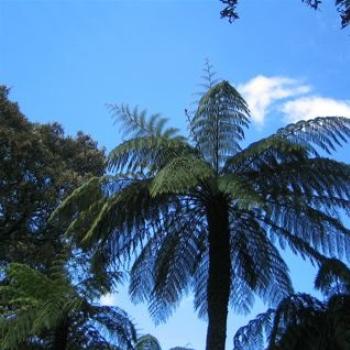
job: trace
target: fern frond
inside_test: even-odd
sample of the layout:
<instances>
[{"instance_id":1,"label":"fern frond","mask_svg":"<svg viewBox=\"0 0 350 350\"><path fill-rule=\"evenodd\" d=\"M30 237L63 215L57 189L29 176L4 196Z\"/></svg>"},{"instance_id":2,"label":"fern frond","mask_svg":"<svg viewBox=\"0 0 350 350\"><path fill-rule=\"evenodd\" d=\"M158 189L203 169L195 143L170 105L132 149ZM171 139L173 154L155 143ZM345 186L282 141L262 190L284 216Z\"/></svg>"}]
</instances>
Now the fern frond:
<instances>
[{"instance_id":1,"label":"fern frond","mask_svg":"<svg viewBox=\"0 0 350 350\"><path fill-rule=\"evenodd\" d=\"M185 221L182 225L178 225L166 238L163 242L162 247L156 256L154 267L154 288L152 292L150 307L151 314L156 321L164 321L169 316L179 303L182 296L187 294L191 285L191 280L202 257L201 251L203 250L201 241L198 236L200 233L194 223L190 223Z\"/></svg>"},{"instance_id":2,"label":"fern frond","mask_svg":"<svg viewBox=\"0 0 350 350\"><path fill-rule=\"evenodd\" d=\"M60 256L50 275L47 276L25 265L19 264L10 264L7 275L8 284L0 287L0 308L7 311L1 313L0 326L0 348L6 350L18 349L20 345L29 342L33 339L45 339L49 342L54 339L61 326L64 325L69 348L74 349L82 348L90 349L90 345L95 344L95 348L102 349L115 349L111 343L117 343L127 350L133 350L133 343L136 339L136 330L124 311L114 307L97 306L91 303L89 299L79 294L67 278L64 269L60 268ZM109 334L112 341L107 341L102 334Z\"/></svg>"},{"instance_id":3,"label":"fern frond","mask_svg":"<svg viewBox=\"0 0 350 350\"><path fill-rule=\"evenodd\" d=\"M198 186L203 183L214 177L214 173L210 166L200 159L190 156L186 157L178 157L169 162L165 167L160 170L153 180L150 190L151 195L155 196L166 193L181 194L185 194L189 193Z\"/></svg>"},{"instance_id":4,"label":"fern frond","mask_svg":"<svg viewBox=\"0 0 350 350\"><path fill-rule=\"evenodd\" d=\"M162 235L160 232L152 237L145 246L133 265L131 273L130 293L133 300L137 302L147 300L149 303L149 307L151 315L157 323L165 320L172 312L176 307L181 297L189 288L191 279L201 258L201 252L205 247L199 238L200 232L200 220L193 215L189 216L189 213L184 212L171 218L166 218L167 235Z\"/></svg>"},{"instance_id":5,"label":"fern frond","mask_svg":"<svg viewBox=\"0 0 350 350\"><path fill-rule=\"evenodd\" d=\"M313 341L316 339L311 337L312 327L317 327L318 315L325 310L324 305L315 298L305 294L296 294L285 298L276 309L270 309L264 313L260 314L246 325L240 328L234 336L234 350L264 350L266 341L268 341L268 345L267 349L272 350L280 350L284 349L297 350L296 344L304 334L309 336L309 339L304 341L305 349L312 349L305 345L309 340Z\"/></svg>"},{"instance_id":6,"label":"fern frond","mask_svg":"<svg viewBox=\"0 0 350 350\"><path fill-rule=\"evenodd\" d=\"M153 336L149 334L142 336L138 339L136 344L135 346L135 350L162 350L160 345L157 339Z\"/></svg>"},{"instance_id":7,"label":"fern frond","mask_svg":"<svg viewBox=\"0 0 350 350\"><path fill-rule=\"evenodd\" d=\"M248 209L252 207L258 207L263 208L264 206L263 198L255 191L254 187L250 185L248 181L244 178L238 175L234 174L228 174L226 175L222 175L218 180L218 187L221 192L226 194L230 196L232 202L237 208L244 209Z\"/></svg>"},{"instance_id":8,"label":"fern frond","mask_svg":"<svg viewBox=\"0 0 350 350\"><path fill-rule=\"evenodd\" d=\"M214 70L214 66L210 63L208 59L206 59L205 62L203 70L203 74L201 77L205 83L202 85L206 90L207 91L217 84L219 82L217 78L216 77L216 73Z\"/></svg>"},{"instance_id":9,"label":"fern frond","mask_svg":"<svg viewBox=\"0 0 350 350\"><path fill-rule=\"evenodd\" d=\"M234 337L234 350L260 350L264 349L265 341L271 330L275 311L274 309L270 309L265 312L258 315L246 325L238 329Z\"/></svg>"},{"instance_id":10,"label":"fern frond","mask_svg":"<svg viewBox=\"0 0 350 350\"><path fill-rule=\"evenodd\" d=\"M96 326L100 332L102 334L107 332L109 339L110 337L109 344L115 342L123 349L128 350L134 350L133 345L137 338L137 335L134 326L130 320L128 316L124 311L117 307L104 306L86 305L88 313L90 320L96 323Z\"/></svg>"},{"instance_id":11,"label":"fern frond","mask_svg":"<svg viewBox=\"0 0 350 350\"><path fill-rule=\"evenodd\" d=\"M341 146L350 138L350 119L337 116L331 117L320 117L306 121L299 121L296 123L287 125L287 126L278 130L277 134L290 140L298 144L306 146L313 151L314 155L318 155L317 147L330 154L335 150L337 146Z\"/></svg>"},{"instance_id":12,"label":"fern frond","mask_svg":"<svg viewBox=\"0 0 350 350\"><path fill-rule=\"evenodd\" d=\"M164 128L169 119L163 117L159 114L152 114L151 116L147 116L146 110L139 111L138 107L135 107L132 111L129 106L124 104L120 105L108 105L109 109L113 116L120 122L121 126L121 130L124 135L132 138L136 138L149 136L158 137L174 138L178 136L180 130L173 128Z\"/></svg>"},{"instance_id":13,"label":"fern frond","mask_svg":"<svg viewBox=\"0 0 350 350\"><path fill-rule=\"evenodd\" d=\"M140 137L125 141L114 149L111 152L109 156L109 166L110 170L131 172L132 173L139 172L140 174L144 174L144 172L152 174L155 171L163 167L171 159L184 155L194 153L190 146L184 142L184 139L180 138L171 139L166 137L161 137L147 136L145 137Z\"/></svg>"},{"instance_id":14,"label":"fern frond","mask_svg":"<svg viewBox=\"0 0 350 350\"><path fill-rule=\"evenodd\" d=\"M85 183L73 191L53 212L49 219L49 223L56 224L57 220L61 223L67 221L67 216L70 222L73 216L73 220L76 219L77 213L82 212L90 206L92 202L98 201L104 196L102 183L103 184L107 178L103 177L93 177Z\"/></svg>"},{"instance_id":15,"label":"fern frond","mask_svg":"<svg viewBox=\"0 0 350 350\"><path fill-rule=\"evenodd\" d=\"M326 259L321 266L316 277L315 282L315 287L324 293L330 295L333 289L335 288L337 292L350 292L350 271L348 267L344 263L339 260L332 258L334 259Z\"/></svg>"},{"instance_id":16,"label":"fern frond","mask_svg":"<svg viewBox=\"0 0 350 350\"><path fill-rule=\"evenodd\" d=\"M237 276L248 285L251 290L259 295L266 302L275 305L288 295L293 292L291 281L289 275L288 268L278 251L268 238L265 231L255 219L247 217L243 211L232 218L232 231L234 234L231 239L232 261L232 267L235 276Z\"/></svg>"},{"instance_id":17,"label":"fern frond","mask_svg":"<svg viewBox=\"0 0 350 350\"><path fill-rule=\"evenodd\" d=\"M248 127L249 123L249 110L244 100L236 90L227 81L223 81L210 89L200 100L197 111L194 117L191 121L191 129L194 134L201 152L204 157L218 173L229 156L241 150L240 149L239 143L244 137L244 128Z\"/></svg>"},{"instance_id":18,"label":"fern frond","mask_svg":"<svg viewBox=\"0 0 350 350\"><path fill-rule=\"evenodd\" d=\"M240 152L227 159L224 169L227 172L244 173L252 171L260 171L260 169L268 168L282 163L306 159L308 152L308 147L304 145L300 145L278 135L272 135L272 136L253 143Z\"/></svg>"}]
</instances>

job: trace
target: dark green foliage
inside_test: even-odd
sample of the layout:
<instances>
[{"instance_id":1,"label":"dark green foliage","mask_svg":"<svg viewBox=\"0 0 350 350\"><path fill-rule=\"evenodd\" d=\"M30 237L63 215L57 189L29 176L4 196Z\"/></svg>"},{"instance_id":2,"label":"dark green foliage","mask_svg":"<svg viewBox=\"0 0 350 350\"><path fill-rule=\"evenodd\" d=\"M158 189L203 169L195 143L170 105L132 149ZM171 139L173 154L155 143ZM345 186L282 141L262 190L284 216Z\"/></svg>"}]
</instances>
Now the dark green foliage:
<instances>
[{"instance_id":1,"label":"dark green foliage","mask_svg":"<svg viewBox=\"0 0 350 350\"><path fill-rule=\"evenodd\" d=\"M298 294L287 297L280 303L276 309L270 309L266 312L259 315L245 326L238 330L234 338L234 350L257 350L264 349L267 344L266 350L296 350L300 349L311 350L345 350L350 349L350 271L344 263L335 259L325 259L316 278L315 286L330 297L326 302L322 302L307 294Z\"/></svg>"},{"instance_id":2,"label":"dark green foliage","mask_svg":"<svg viewBox=\"0 0 350 350\"><path fill-rule=\"evenodd\" d=\"M331 296L334 294L350 294L350 271L346 265L342 262L334 258L325 260L319 270L315 280L315 287L320 290L326 295Z\"/></svg>"},{"instance_id":3,"label":"dark green foliage","mask_svg":"<svg viewBox=\"0 0 350 350\"><path fill-rule=\"evenodd\" d=\"M0 263L4 264L11 261L23 262L42 267L50 261L53 255L61 250L60 238L63 232L60 228L54 228L47 223L48 218L60 201L76 187L81 184L92 175L99 176L103 174L105 161L103 152L97 149L97 145L90 137L79 132L75 138L65 137L61 126L56 123L44 125L30 123L21 113L17 104L8 101L8 90L1 86L0 91L0 256Z\"/></svg>"},{"instance_id":4,"label":"dark green foliage","mask_svg":"<svg viewBox=\"0 0 350 350\"><path fill-rule=\"evenodd\" d=\"M142 336L137 340L137 341L135 345L135 350L162 350L162 349L157 339L153 336L149 334ZM170 349L168 350L195 350L185 347L175 347Z\"/></svg>"},{"instance_id":5,"label":"dark green foliage","mask_svg":"<svg viewBox=\"0 0 350 350\"><path fill-rule=\"evenodd\" d=\"M135 350L162 350L160 345L157 339L153 336L149 334L142 336L141 337L137 339L137 341L135 345Z\"/></svg>"},{"instance_id":6,"label":"dark green foliage","mask_svg":"<svg viewBox=\"0 0 350 350\"><path fill-rule=\"evenodd\" d=\"M350 343L349 338L350 330L349 325L350 315L349 311L350 301L349 296L338 295L331 298L328 303L322 303L308 295L295 295L285 300L280 305L278 309L260 315L246 326L241 328L237 333L235 337L235 350L248 349L260 350L264 348L264 339L268 338L268 350L286 350L291 349L295 350L299 349L312 350L326 350L335 349L344 350L349 349Z\"/></svg>"},{"instance_id":7,"label":"dark green foliage","mask_svg":"<svg viewBox=\"0 0 350 350\"><path fill-rule=\"evenodd\" d=\"M220 2L224 4L224 7L220 13L222 18L227 18L229 21L231 23L239 18L239 16L237 12L238 0L220 0ZM336 6L341 18L341 24L343 28L349 25L350 21L350 0L335 0L335 6ZM321 0L301 0L306 4L315 10L319 9L322 2Z\"/></svg>"},{"instance_id":8,"label":"dark green foliage","mask_svg":"<svg viewBox=\"0 0 350 350\"><path fill-rule=\"evenodd\" d=\"M238 4L238 0L220 0L224 5L225 6L221 11L220 13L222 18L227 18L229 21L231 23L237 19L239 18L236 8Z\"/></svg>"},{"instance_id":9,"label":"dark green foliage","mask_svg":"<svg viewBox=\"0 0 350 350\"><path fill-rule=\"evenodd\" d=\"M315 320L322 315L325 309L324 305L316 299L306 294L298 294L285 298L279 305L277 309L271 309L264 313L259 315L245 326L239 329L234 338L234 349L237 350L257 350L265 348L265 340L267 339L269 344L267 349L318 349L321 340L324 341L321 336L324 329L319 328L321 323L316 324ZM311 334L303 333L306 328L298 327L302 321L304 327L309 326L308 332ZM315 345L315 348L310 348L311 343ZM318 338L317 342L314 341Z\"/></svg>"},{"instance_id":10,"label":"dark green foliage","mask_svg":"<svg viewBox=\"0 0 350 350\"><path fill-rule=\"evenodd\" d=\"M350 166L321 156L325 152L331 153L350 137L350 120L340 117L318 118L289 125L270 136L241 149L240 143L249 124L249 109L239 94L227 81L210 86L192 117L188 114L190 136L188 140L178 134L178 130L165 127L166 119L158 115L147 118L146 113L124 106L112 108L125 127L127 139L110 153L109 162L112 175L93 179L72 193L54 214L84 249L91 249L96 253L95 263L107 265L124 258L132 262L130 292L133 301L147 301L154 321L163 321L170 315L184 294L193 290L195 297L195 306L201 316L208 317L209 323L207 349L223 350L225 344L227 307L229 301L237 312L249 312L255 293L273 306L293 292L287 266L284 262L277 247L286 247L317 264L323 263L326 255L349 256L349 230L339 220L337 213L344 210L349 215L350 193Z\"/></svg>"},{"instance_id":11,"label":"dark green foliage","mask_svg":"<svg viewBox=\"0 0 350 350\"><path fill-rule=\"evenodd\" d=\"M135 332L131 323L124 312L118 308L102 307L90 302L98 299L103 294L111 291L123 275L111 266L104 270L105 265L96 263L91 270L91 254L83 252L74 246L64 235L64 228L57 222L48 223L48 218L59 203L75 188L93 176L102 176L105 168L104 152L99 150L96 143L90 137L79 132L75 138L65 137L62 127L56 123L44 125L30 123L21 113L18 105L8 100L8 89L0 87L0 261L1 265L0 308L0 349L10 348L23 350L36 349L102 349L117 350L116 340L120 339L123 347L132 348L131 343L135 338ZM55 256L59 256L59 270L50 267ZM70 279L70 274L74 277L74 287ZM117 337L110 342L109 335ZM69 274L63 270L64 265ZM68 252L62 255L63 250Z\"/></svg>"},{"instance_id":12,"label":"dark green foliage","mask_svg":"<svg viewBox=\"0 0 350 350\"><path fill-rule=\"evenodd\" d=\"M8 266L6 277L7 283L0 287L0 348L6 350L22 348L29 349L41 344L45 349L62 350L69 349L73 350L84 349L94 350L133 349L132 343L136 340L136 333L133 325L124 312L118 308L95 305L86 293L81 295L78 288L70 282L62 265L61 260L50 269L50 274L46 276L26 265L12 263Z\"/></svg>"}]
</instances>

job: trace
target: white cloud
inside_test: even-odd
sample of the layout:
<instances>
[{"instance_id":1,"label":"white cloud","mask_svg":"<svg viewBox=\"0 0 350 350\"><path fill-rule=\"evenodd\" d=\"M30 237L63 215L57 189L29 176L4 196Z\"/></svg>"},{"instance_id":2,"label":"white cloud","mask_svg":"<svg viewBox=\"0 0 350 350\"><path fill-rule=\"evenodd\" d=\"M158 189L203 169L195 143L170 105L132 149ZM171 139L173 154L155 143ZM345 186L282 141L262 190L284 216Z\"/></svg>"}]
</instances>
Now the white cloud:
<instances>
[{"instance_id":1,"label":"white cloud","mask_svg":"<svg viewBox=\"0 0 350 350\"><path fill-rule=\"evenodd\" d=\"M269 112L270 108L274 103L284 99L291 98L306 94L311 91L311 87L301 83L296 80L284 77L270 77L259 75L248 81L247 83L239 85L238 89L248 103L254 121L261 124L263 123L266 115Z\"/></svg>"},{"instance_id":2,"label":"white cloud","mask_svg":"<svg viewBox=\"0 0 350 350\"><path fill-rule=\"evenodd\" d=\"M350 101L340 100L316 96L307 96L289 101L288 101L281 106L281 110L285 115L286 119L290 122L294 122L300 120L305 120L313 118L320 116L339 116L350 117Z\"/></svg>"},{"instance_id":3,"label":"white cloud","mask_svg":"<svg viewBox=\"0 0 350 350\"><path fill-rule=\"evenodd\" d=\"M115 306L116 304L116 299L114 294L109 293L104 295L100 297L100 304L104 306Z\"/></svg>"}]
</instances>

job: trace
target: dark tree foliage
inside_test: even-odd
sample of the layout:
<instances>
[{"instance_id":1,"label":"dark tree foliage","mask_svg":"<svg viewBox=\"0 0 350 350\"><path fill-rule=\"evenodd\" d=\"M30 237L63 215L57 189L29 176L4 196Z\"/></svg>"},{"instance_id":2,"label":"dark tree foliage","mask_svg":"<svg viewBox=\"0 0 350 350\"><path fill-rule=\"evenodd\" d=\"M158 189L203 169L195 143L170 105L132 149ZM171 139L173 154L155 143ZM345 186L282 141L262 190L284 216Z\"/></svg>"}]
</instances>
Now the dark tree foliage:
<instances>
[{"instance_id":1,"label":"dark tree foliage","mask_svg":"<svg viewBox=\"0 0 350 350\"><path fill-rule=\"evenodd\" d=\"M230 23L239 18L237 11L238 0L219 0L224 4L224 8L220 12L222 18L227 18ZM341 23L343 29L350 23L350 0L335 0L335 5L337 8L341 18ZM301 0L315 10L319 9L320 5L322 4L322 0Z\"/></svg>"},{"instance_id":2,"label":"dark tree foliage","mask_svg":"<svg viewBox=\"0 0 350 350\"><path fill-rule=\"evenodd\" d=\"M135 345L135 350L162 350L162 349L157 339L153 336L149 334L146 334L137 339L137 341ZM187 347L181 347L177 346L170 349L168 350L195 350Z\"/></svg>"},{"instance_id":3,"label":"dark tree foliage","mask_svg":"<svg viewBox=\"0 0 350 350\"><path fill-rule=\"evenodd\" d=\"M17 104L12 102L8 98L8 89L0 86L0 263L4 264L12 261L28 263L32 266L36 265L45 266L61 248L59 237L63 232L58 227L54 228L47 223L47 219L59 202L70 193L76 187L92 176L99 176L103 174L105 165L104 152L98 149L95 141L80 131L75 138L65 136L62 127L56 123L44 125L30 123L21 112Z\"/></svg>"},{"instance_id":4,"label":"dark tree foliage","mask_svg":"<svg viewBox=\"0 0 350 350\"><path fill-rule=\"evenodd\" d=\"M1 273L0 296L0 349L31 350L45 349L62 350L66 349L75 350L121 350L132 349L136 336L134 327L124 311L116 307L101 306L95 303L103 293L110 292L123 275L111 268L97 265L91 270L90 255L79 250L63 235L64 231L57 222L49 223L48 218L59 203L77 187L93 176L103 176L105 169L105 158L104 151L97 148L97 143L80 131L74 138L65 136L62 127L57 123L42 125L29 122L21 112L17 104L8 99L8 89L0 86L0 255Z\"/></svg>"},{"instance_id":5,"label":"dark tree foliage","mask_svg":"<svg viewBox=\"0 0 350 350\"><path fill-rule=\"evenodd\" d=\"M234 20L235 20L239 18L236 8L238 4L238 0L220 0L225 6L221 11L220 13L222 18L227 18L231 24Z\"/></svg>"}]
</instances>

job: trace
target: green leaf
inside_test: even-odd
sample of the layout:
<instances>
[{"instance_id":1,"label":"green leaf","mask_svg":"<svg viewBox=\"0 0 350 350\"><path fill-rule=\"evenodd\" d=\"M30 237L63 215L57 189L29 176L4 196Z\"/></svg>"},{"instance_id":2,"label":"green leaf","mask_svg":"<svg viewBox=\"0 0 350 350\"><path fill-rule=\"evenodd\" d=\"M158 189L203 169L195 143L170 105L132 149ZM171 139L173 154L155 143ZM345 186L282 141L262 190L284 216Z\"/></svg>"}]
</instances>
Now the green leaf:
<instances>
[{"instance_id":1,"label":"green leaf","mask_svg":"<svg viewBox=\"0 0 350 350\"><path fill-rule=\"evenodd\" d=\"M166 193L171 194L185 194L199 186L204 182L213 177L214 173L208 164L201 160L192 156L177 157L171 161L162 169L158 173L153 180L150 190L151 195L155 197L157 195Z\"/></svg>"}]
</instances>

